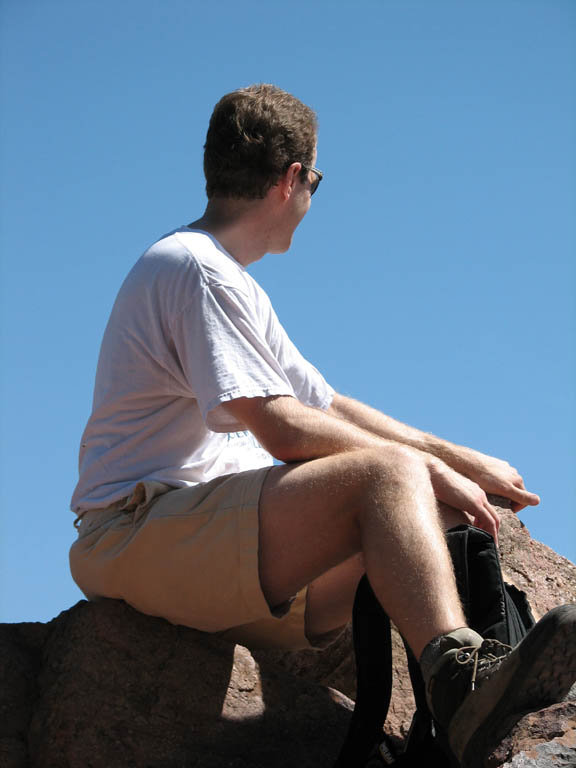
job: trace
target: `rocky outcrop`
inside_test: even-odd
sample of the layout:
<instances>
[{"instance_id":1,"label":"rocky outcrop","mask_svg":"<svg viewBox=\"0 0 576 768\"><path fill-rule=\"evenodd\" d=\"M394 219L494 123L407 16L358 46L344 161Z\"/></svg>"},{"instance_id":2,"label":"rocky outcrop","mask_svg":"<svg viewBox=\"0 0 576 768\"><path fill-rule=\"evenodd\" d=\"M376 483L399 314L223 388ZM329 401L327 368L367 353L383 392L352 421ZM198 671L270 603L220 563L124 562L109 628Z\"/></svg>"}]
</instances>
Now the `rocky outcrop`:
<instances>
[{"instance_id":1,"label":"rocky outcrop","mask_svg":"<svg viewBox=\"0 0 576 768\"><path fill-rule=\"evenodd\" d=\"M330 768L338 752L353 706L354 672L349 631L325 652L251 652L212 636L140 614L121 601L107 600L95 604L82 601L49 623L0 625L0 768L221 768L226 765L235 768ZM558 603L576 601L576 567L530 537L515 515L504 513L501 547L505 576L527 592L535 612L541 614ZM531 768L576 765L576 702L568 701L524 717L489 760L488 767ZM400 742L407 731L413 707L400 639L395 636L395 688L387 729Z\"/></svg>"},{"instance_id":2,"label":"rocky outcrop","mask_svg":"<svg viewBox=\"0 0 576 768\"><path fill-rule=\"evenodd\" d=\"M248 650L213 637L137 613L121 601L107 600L97 603L80 602L47 625L3 625L0 632L0 764L1 768L153 768L253 768L257 766L329 766L334 759L353 704L344 695L291 675L277 665L263 662L258 666Z\"/></svg>"}]
</instances>

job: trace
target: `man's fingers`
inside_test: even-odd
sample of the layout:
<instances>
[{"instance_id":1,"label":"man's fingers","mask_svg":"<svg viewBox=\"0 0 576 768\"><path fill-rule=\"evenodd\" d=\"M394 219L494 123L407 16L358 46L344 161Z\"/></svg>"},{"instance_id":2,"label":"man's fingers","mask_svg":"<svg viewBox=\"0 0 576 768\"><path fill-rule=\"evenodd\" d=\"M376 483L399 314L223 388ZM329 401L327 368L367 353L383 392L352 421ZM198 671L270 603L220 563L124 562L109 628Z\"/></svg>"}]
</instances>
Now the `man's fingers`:
<instances>
[{"instance_id":1,"label":"man's fingers","mask_svg":"<svg viewBox=\"0 0 576 768\"><path fill-rule=\"evenodd\" d=\"M498 532L500 524L500 516L494 507L486 501L473 511L469 510L469 513L473 515L474 519L474 525L492 535L496 543L498 543Z\"/></svg>"},{"instance_id":2,"label":"man's fingers","mask_svg":"<svg viewBox=\"0 0 576 768\"><path fill-rule=\"evenodd\" d=\"M474 524L491 535L492 535L497 545L498 541L498 532L500 521L497 513L493 510L489 511L484 509L482 515L475 515Z\"/></svg>"},{"instance_id":3,"label":"man's fingers","mask_svg":"<svg viewBox=\"0 0 576 768\"><path fill-rule=\"evenodd\" d=\"M494 507L487 502L487 509L490 521L491 526L493 530L491 532L497 545L498 543L498 533L500 525L500 517L498 513Z\"/></svg>"},{"instance_id":4,"label":"man's fingers","mask_svg":"<svg viewBox=\"0 0 576 768\"><path fill-rule=\"evenodd\" d=\"M518 487L511 485L505 495L513 502L517 503L513 506L522 505L518 508L522 509L527 506L535 506L539 504L540 500L539 496L535 494Z\"/></svg>"}]
</instances>

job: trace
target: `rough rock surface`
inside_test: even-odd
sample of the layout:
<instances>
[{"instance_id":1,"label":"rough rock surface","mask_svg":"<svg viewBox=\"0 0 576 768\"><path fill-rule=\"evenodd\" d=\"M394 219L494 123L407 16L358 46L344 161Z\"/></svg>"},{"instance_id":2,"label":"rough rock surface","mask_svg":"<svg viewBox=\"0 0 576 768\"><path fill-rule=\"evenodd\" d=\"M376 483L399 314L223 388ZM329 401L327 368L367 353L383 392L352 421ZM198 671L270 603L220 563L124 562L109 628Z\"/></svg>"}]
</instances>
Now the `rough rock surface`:
<instances>
[{"instance_id":1,"label":"rough rock surface","mask_svg":"<svg viewBox=\"0 0 576 768\"><path fill-rule=\"evenodd\" d=\"M348 723L355 690L350 631L324 652L252 652L216 638L138 613L120 601L108 600L96 603L82 601L47 624L0 625L0 768L246 768L329 768L333 764ZM526 591L538 616L559 603L576 601L576 566L531 538L516 516L504 512L500 544L506 578ZM568 701L525 716L490 758L486 768L533 768L576 765L576 701ZM400 640L395 636L395 666L396 682L387 729L398 741L405 735L413 705Z\"/></svg>"},{"instance_id":2,"label":"rough rock surface","mask_svg":"<svg viewBox=\"0 0 576 768\"><path fill-rule=\"evenodd\" d=\"M576 701L571 700L551 706L544 710L526 715L495 751L491 757L489 766L501 766L501 768L542 768L576 766Z\"/></svg>"},{"instance_id":3,"label":"rough rock surface","mask_svg":"<svg viewBox=\"0 0 576 768\"><path fill-rule=\"evenodd\" d=\"M3 625L1 634L0 768L206 768L271 766L330 766L333 762L353 704L337 691L295 678L277 666L263 663L260 669L247 649L164 621L139 614L121 601L108 600L97 603L82 601L45 626L44 642L21 649L19 640L29 630L27 625Z\"/></svg>"}]
</instances>

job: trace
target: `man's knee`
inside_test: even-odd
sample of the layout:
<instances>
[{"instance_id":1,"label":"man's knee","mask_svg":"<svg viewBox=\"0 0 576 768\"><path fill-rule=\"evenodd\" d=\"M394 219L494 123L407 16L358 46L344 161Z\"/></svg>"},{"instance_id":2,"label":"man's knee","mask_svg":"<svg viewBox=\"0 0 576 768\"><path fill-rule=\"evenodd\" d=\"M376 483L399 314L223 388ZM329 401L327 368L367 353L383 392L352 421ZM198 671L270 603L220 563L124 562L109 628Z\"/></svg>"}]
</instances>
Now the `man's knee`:
<instances>
[{"instance_id":1,"label":"man's knee","mask_svg":"<svg viewBox=\"0 0 576 768\"><path fill-rule=\"evenodd\" d=\"M366 524L370 525L375 517L395 518L398 514L403 515L415 496L420 497L429 506L435 506L434 498L429 473L424 462L416 452L399 445L390 444L375 450L371 449L350 454L348 464L349 479L348 514L352 515L354 529L362 536L361 532Z\"/></svg>"},{"instance_id":2,"label":"man's knee","mask_svg":"<svg viewBox=\"0 0 576 768\"><path fill-rule=\"evenodd\" d=\"M413 486L416 479L429 481L429 476L424 462L417 452L405 446L391 443L385 444L380 448L362 450L346 454L349 460L350 476L358 482L362 487L369 488L381 483L386 484L402 485L407 484Z\"/></svg>"}]
</instances>

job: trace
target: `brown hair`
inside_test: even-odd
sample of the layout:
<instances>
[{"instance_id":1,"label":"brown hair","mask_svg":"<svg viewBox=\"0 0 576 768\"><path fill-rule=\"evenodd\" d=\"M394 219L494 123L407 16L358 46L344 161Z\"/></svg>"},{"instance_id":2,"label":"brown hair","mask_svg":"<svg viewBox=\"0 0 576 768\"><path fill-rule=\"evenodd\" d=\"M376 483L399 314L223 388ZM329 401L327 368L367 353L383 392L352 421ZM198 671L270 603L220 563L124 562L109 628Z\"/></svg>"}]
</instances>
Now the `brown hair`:
<instances>
[{"instance_id":1,"label":"brown hair","mask_svg":"<svg viewBox=\"0 0 576 768\"><path fill-rule=\"evenodd\" d=\"M275 185L292 162L299 162L309 167L313 164L314 151L316 143L317 121L314 111L290 94L273 85L259 84L236 90L222 97L215 107L211 117L204 148L204 168L207 196L252 199L263 198L271 187Z\"/></svg>"}]
</instances>

